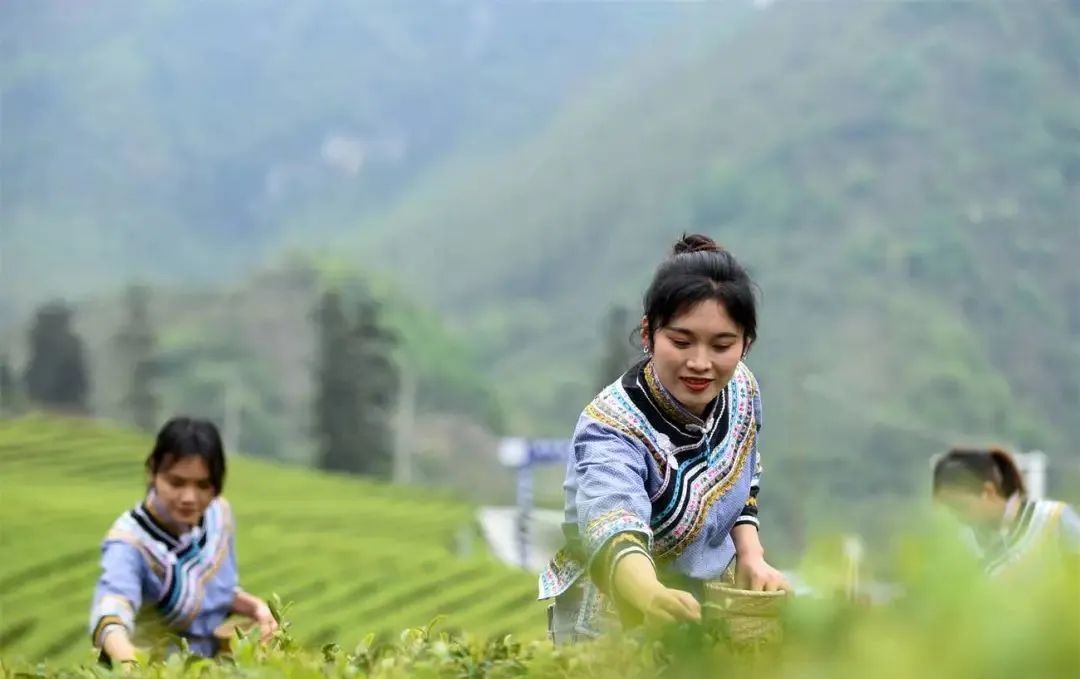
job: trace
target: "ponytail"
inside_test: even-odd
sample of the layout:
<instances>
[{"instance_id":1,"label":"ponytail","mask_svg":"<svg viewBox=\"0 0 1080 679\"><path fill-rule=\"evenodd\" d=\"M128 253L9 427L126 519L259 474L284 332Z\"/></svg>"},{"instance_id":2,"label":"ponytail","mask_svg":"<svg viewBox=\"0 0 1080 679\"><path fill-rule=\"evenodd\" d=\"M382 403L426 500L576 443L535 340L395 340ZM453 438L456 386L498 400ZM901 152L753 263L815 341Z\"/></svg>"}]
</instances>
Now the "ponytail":
<instances>
[{"instance_id":1,"label":"ponytail","mask_svg":"<svg viewBox=\"0 0 1080 679\"><path fill-rule=\"evenodd\" d=\"M946 487L959 489L967 492L979 493L987 481L992 483L1002 497L1008 498L1017 493L1026 496L1026 489L1022 475L1012 456L1001 448L979 449L968 449L954 448L938 460L933 469L933 490L935 494Z\"/></svg>"},{"instance_id":2,"label":"ponytail","mask_svg":"<svg viewBox=\"0 0 1080 679\"><path fill-rule=\"evenodd\" d=\"M1007 498L1017 493L1025 496L1027 492L1022 475L1013 457L1003 449L995 448L988 451L999 475L995 481L1002 495Z\"/></svg>"}]
</instances>

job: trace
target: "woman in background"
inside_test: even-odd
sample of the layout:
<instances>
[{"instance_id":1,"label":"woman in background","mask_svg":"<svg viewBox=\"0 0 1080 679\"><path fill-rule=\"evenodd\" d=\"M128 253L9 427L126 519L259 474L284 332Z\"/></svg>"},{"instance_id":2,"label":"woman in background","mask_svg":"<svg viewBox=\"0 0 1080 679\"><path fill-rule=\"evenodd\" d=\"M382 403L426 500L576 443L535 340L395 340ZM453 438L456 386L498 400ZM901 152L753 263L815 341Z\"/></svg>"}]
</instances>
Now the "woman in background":
<instances>
[{"instance_id":1,"label":"woman in background","mask_svg":"<svg viewBox=\"0 0 1080 679\"><path fill-rule=\"evenodd\" d=\"M95 588L89 624L94 645L101 650L101 660L108 664L134 662L138 617L139 639L156 646L166 645L165 653L179 649L177 643L168 644L169 637L186 639L192 653L213 657L220 649L221 637L214 632L232 612L251 619L259 626L263 638L268 638L278 626L266 602L239 589L234 542L235 521L229 505L222 496L226 468L224 451L218 429L208 421L178 417L171 420L162 427L145 465L149 478L149 491L141 503L118 517L102 543L101 572Z\"/></svg>"},{"instance_id":2,"label":"woman in background","mask_svg":"<svg viewBox=\"0 0 1080 679\"><path fill-rule=\"evenodd\" d=\"M1033 500L1028 497L1022 475L1011 456L1001 449L956 449L950 451L936 462L933 472L933 497L971 529L981 550L982 566L988 575L996 577L1022 571L1028 566L1038 566L1040 558L1049 555L1075 575L1080 561L1080 515L1065 503L1047 499Z\"/></svg>"}]
</instances>

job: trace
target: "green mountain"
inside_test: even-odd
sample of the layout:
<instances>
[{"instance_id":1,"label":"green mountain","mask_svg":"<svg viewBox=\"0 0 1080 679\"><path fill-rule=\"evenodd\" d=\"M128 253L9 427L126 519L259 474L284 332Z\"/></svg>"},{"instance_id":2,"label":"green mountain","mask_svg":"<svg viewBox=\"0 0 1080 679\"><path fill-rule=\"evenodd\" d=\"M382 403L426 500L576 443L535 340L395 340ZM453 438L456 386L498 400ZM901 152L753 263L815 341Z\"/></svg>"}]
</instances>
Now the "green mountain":
<instances>
[{"instance_id":1,"label":"green mountain","mask_svg":"<svg viewBox=\"0 0 1080 679\"><path fill-rule=\"evenodd\" d=\"M815 508L801 487L833 502L843 497L923 494L928 456L957 441L988 440L1047 449L1064 470L1074 468L1080 448L1080 296L1080 10L1075 3L782 3L757 14L749 25L686 59L654 59L569 104L544 132L477 167L448 165L387 215L358 224L352 242L422 297L433 299L488 352L490 369L522 431L567 436L589 392L603 319L612 302L636 304L655 266L683 230L708 232L751 267L763 289L761 338L749 361L763 382L766 413L763 452L782 488L766 495L783 505L787 521Z\"/></svg>"},{"instance_id":2,"label":"green mountain","mask_svg":"<svg viewBox=\"0 0 1080 679\"><path fill-rule=\"evenodd\" d=\"M283 242L324 243L342 216L370 215L396 198L430 167L450 156L465 157L512 142L542 127L568 97L648 44L649 39L705 11L656 4L622 7L599 3L508 3L489 0L437 0L416 5L384 1L340 5L297 1L209 3L157 0L133 4L114 0L87 6L62 2L13 2L0 5L0 125L0 183L3 195L4 298L0 318L17 303L137 276L183 283L229 280L280 251Z\"/></svg>"}]
</instances>

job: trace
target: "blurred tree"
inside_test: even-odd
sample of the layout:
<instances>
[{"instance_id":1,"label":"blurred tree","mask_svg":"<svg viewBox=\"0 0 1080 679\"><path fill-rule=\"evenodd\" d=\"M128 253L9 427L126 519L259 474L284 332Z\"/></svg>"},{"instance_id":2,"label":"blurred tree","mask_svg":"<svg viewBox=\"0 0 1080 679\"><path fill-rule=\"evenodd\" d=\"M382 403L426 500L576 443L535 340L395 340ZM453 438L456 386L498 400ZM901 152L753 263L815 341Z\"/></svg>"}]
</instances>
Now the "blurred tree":
<instances>
[{"instance_id":1,"label":"blurred tree","mask_svg":"<svg viewBox=\"0 0 1080 679\"><path fill-rule=\"evenodd\" d=\"M53 301L42 306L37 310L34 323L29 333L30 358L23 376L23 381L28 398L36 404L47 408L77 413L89 413L88 401L90 382L81 338L71 328L72 312L64 301Z\"/></svg>"},{"instance_id":2,"label":"blurred tree","mask_svg":"<svg viewBox=\"0 0 1080 679\"><path fill-rule=\"evenodd\" d=\"M358 455L356 450L359 440L357 377L354 373L355 363L346 317L343 311L341 294L336 289L322 293L315 320L318 337L318 355L315 375L316 389L313 418L317 448L316 458L319 468L330 471L358 472Z\"/></svg>"},{"instance_id":3,"label":"blurred tree","mask_svg":"<svg viewBox=\"0 0 1080 679\"><path fill-rule=\"evenodd\" d=\"M360 422L360 473L388 479L393 469L394 439L394 415L400 389L400 372L393 359L394 350L398 342L398 336L384 326L381 304L372 297L363 295L357 304L356 319L350 335L356 364L356 385Z\"/></svg>"},{"instance_id":4,"label":"blurred tree","mask_svg":"<svg viewBox=\"0 0 1080 679\"><path fill-rule=\"evenodd\" d=\"M629 311L621 305L616 305L610 309L604 324L603 347L603 353L598 371L595 391L598 392L610 384L627 370L638 353L631 343L629 335L631 328L629 317Z\"/></svg>"},{"instance_id":5,"label":"blurred tree","mask_svg":"<svg viewBox=\"0 0 1080 679\"><path fill-rule=\"evenodd\" d=\"M393 469L393 412L399 387L398 371L392 356L398 337L382 325L380 304L365 293L359 293L354 322L350 322L343 309L345 303L340 292L333 290L323 293L316 316L319 345L319 354L315 378L317 386L314 407L315 434L318 442L317 460L320 468L332 471L342 471L388 479Z\"/></svg>"},{"instance_id":6,"label":"blurred tree","mask_svg":"<svg viewBox=\"0 0 1080 679\"><path fill-rule=\"evenodd\" d=\"M132 424L144 431L154 431L157 426L159 399L154 387L154 382L157 376L156 347L156 332L149 313L149 291L145 286L135 285L128 289L126 299L127 319L115 337L115 345L128 369L128 385L123 400L123 406Z\"/></svg>"}]
</instances>

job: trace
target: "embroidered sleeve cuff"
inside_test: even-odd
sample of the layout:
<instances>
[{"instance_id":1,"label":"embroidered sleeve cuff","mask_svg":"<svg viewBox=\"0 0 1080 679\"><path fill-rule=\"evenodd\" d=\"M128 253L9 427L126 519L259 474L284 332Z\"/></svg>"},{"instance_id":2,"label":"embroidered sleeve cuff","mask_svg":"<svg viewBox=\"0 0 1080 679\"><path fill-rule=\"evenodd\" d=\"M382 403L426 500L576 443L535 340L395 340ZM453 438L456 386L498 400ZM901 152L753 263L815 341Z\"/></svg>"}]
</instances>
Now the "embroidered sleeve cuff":
<instances>
[{"instance_id":1,"label":"embroidered sleeve cuff","mask_svg":"<svg viewBox=\"0 0 1080 679\"><path fill-rule=\"evenodd\" d=\"M610 592L616 567L623 558L631 554L640 553L652 561L648 548L645 537L635 532L623 532L614 537L593 562L590 572L593 581L601 592Z\"/></svg>"},{"instance_id":2,"label":"embroidered sleeve cuff","mask_svg":"<svg viewBox=\"0 0 1080 679\"><path fill-rule=\"evenodd\" d=\"M125 628L130 634L134 628L134 611L132 605L124 597L114 594L107 594L102 596L93 609L91 635L94 645L100 648L105 636L116 628Z\"/></svg>"},{"instance_id":3,"label":"embroidered sleeve cuff","mask_svg":"<svg viewBox=\"0 0 1080 679\"><path fill-rule=\"evenodd\" d=\"M743 511L739 514L739 518L735 519L735 527L744 524L751 524L756 528L760 529L761 527L757 519L757 498L751 497L743 507Z\"/></svg>"},{"instance_id":4,"label":"embroidered sleeve cuff","mask_svg":"<svg viewBox=\"0 0 1080 679\"><path fill-rule=\"evenodd\" d=\"M112 632L123 629L127 629L123 622L117 617L113 616L104 616L98 620L92 635L92 642L95 648L102 649L105 639Z\"/></svg>"},{"instance_id":5,"label":"embroidered sleeve cuff","mask_svg":"<svg viewBox=\"0 0 1080 679\"><path fill-rule=\"evenodd\" d=\"M652 558L647 549L643 540L637 535L629 533L615 537L608 551L607 562L605 587L610 590L613 582L616 568L619 562L628 555L636 553L642 554L652 562Z\"/></svg>"},{"instance_id":6,"label":"embroidered sleeve cuff","mask_svg":"<svg viewBox=\"0 0 1080 679\"><path fill-rule=\"evenodd\" d=\"M757 516L743 515L736 520L734 524L735 526L742 525L752 525L760 531L760 525Z\"/></svg>"},{"instance_id":7,"label":"embroidered sleeve cuff","mask_svg":"<svg viewBox=\"0 0 1080 679\"><path fill-rule=\"evenodd\" d=\"M612 538L621 533L629 532L639 534L643 539L647 549L651 549L652 533L647 523L635 514L625 510L614 510L601 515L588 522L584 535L590 566Z\"/></svg>"},{"instance_id":8,"label":"embroidered sleeve cuff","mask_svg":"<svg viewBox=\"0 0 1080 679\"><path fill-rule=\"evenodd\" d=\"M734 525L747 524L751 524L756 527L760 528L758 520L758 499L759 487L755 476L755 479L751 486L748 499L744 505Z\"/></svg>"},{"instance_id":9,"label":"embroidered sleeve cuff","mask_svg":"<svg viewBox=\"0 0 1080 679\"><path fill-rule=\"evenodd\" d=\"M760 529L758 517L758 506L756 494L756 489L754 490L742 510L734 525L747 524L751 524Z\"/></svg>"}]
</instances>

